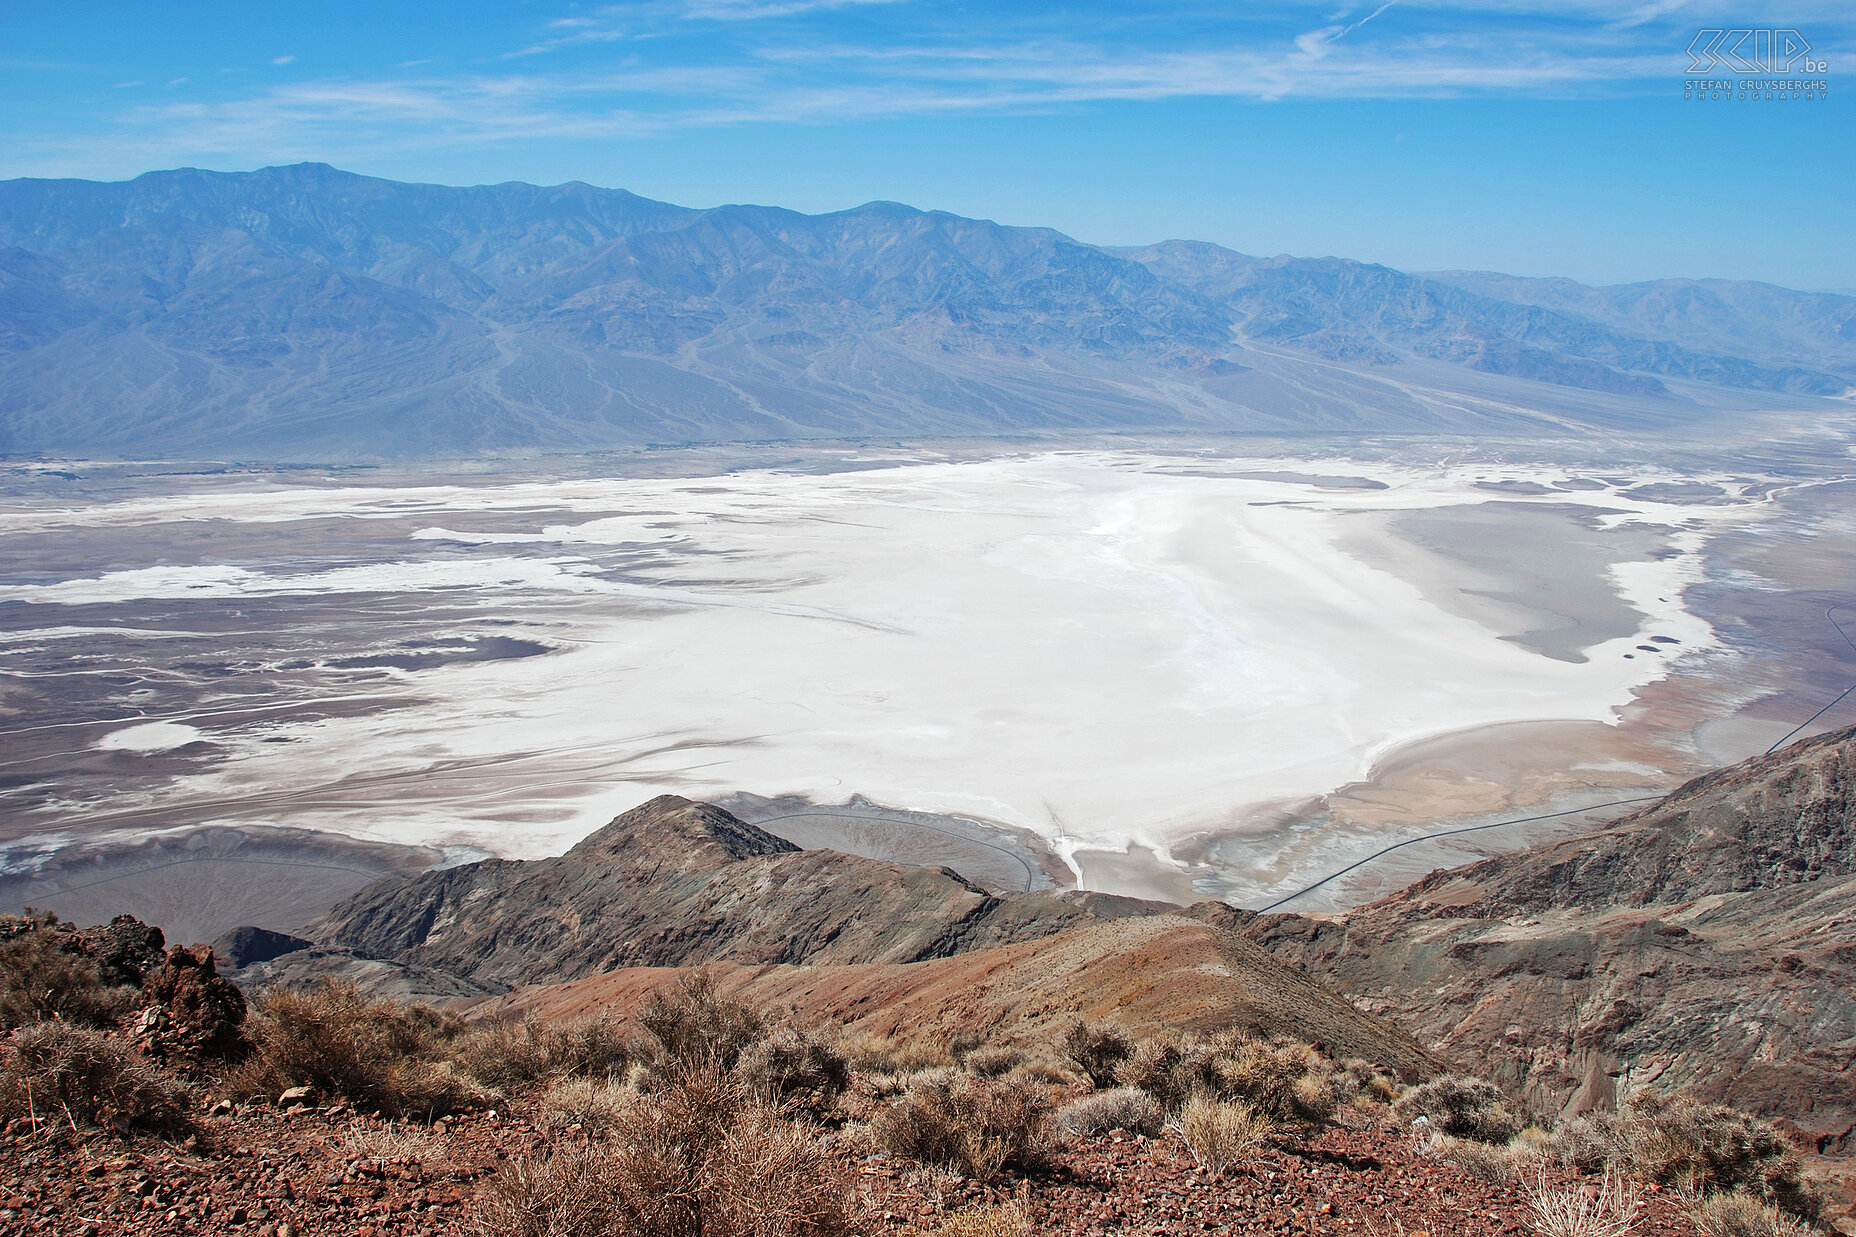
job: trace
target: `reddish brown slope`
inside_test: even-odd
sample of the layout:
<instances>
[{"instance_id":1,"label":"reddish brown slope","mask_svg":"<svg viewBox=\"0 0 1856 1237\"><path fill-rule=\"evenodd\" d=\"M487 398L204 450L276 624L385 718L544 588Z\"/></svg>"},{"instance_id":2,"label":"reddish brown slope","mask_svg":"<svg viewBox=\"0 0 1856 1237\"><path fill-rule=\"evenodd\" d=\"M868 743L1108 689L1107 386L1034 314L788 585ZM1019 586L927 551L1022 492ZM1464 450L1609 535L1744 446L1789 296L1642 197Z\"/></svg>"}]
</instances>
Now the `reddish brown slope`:
<instances>
[{"instance_id":1,"label":"reddish brown slope","mask_svg":"<svg viewBox=\"0 0 1856 1237\"><path fill-rule=\"evenodd\" d=\"M1363 1057L1411 1076L1435 1072L1440 1063L1402 1031L1355 1007L1240 936L1183 916L1167 915L1082 926L1055 936L921 962L832 966L723 966L708 968L721 991L758 1008L794 1007L807 1020L825 1020L880 1034L978 1032L991 1040L1034 1041L1051 1039L1055 1025L1077 1016L1112 1021L1144 1035L1172 1031L1205 1034L1231 1028L1322 1043L1339 1057ZM630 968L558 985L524 989L483 1008L484 1012L558 1017L602 1010L629 1011L649 992L684 973L661 968Z\"/></svg>"}]
</instances>

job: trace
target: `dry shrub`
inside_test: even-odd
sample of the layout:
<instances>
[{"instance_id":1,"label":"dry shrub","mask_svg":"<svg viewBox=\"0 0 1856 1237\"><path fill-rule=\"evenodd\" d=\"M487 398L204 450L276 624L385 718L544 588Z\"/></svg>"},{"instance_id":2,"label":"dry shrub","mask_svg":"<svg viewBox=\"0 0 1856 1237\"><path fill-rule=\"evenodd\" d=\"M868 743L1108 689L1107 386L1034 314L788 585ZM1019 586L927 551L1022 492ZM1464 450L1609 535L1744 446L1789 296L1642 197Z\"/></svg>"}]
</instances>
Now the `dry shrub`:
<instances>
[{"instance_id":1,"label":"dry shrub","mask_svg":"<svg viewBox=\"0 0 1856 1237\"><path fill-rule=\"evenodd\" d=\"M966 1054L963 1064L966 1069L979 1076L989 1078L1000 1078L1007 1075L1024 1063L1025 1056L1023 1052L1013 1047L1000 1045L980 1047Z\"/></svg>"},{"instance_id":2,"label":"dry shrub","mask_svg":"<svg viewBox=\"0 0 1856 1237\"><path fill-rule=\"evenodd\" d=\"M1145 1091L1130 1086L1084 1096L1064 1106L1056 1115L1057 1127L1066 1134L1085 1137L1095 1136L1117 1129L1150 1136L1157 1134L1164 1128L1166 1115L1159 1103Z\"/></svg>"},{"instance_id":3,"label":"dry shrub","mask_svg":"<svg viewBox=\"0 0 1856 1237\"><path fill-rule=\"evenodd\" d=\"M504 1091L566 1077L606 1079L624 1076L631 1055L625 1038L615 1020L603 1013L594 1017L556 1022L527 1021L479 1024L460 1035L450 1050L451 1057L461 1070L482 1084Z\"/></svg>"},{"instance_id":4,"label":"dry shrub","mask_svg":"<svg viewBox=\"0 0 1856 1237\"><path fill-rule=\"evenodd\" d=\"M253 1096L299 1085L386 1113L432 1115L474 1105L486 1099L480 1088L455 1070L445 1054L458 1027L455 1019L425 1006L367 999L352 985L326 981L308 992L275 991L261 997L246 1029L256 1049L252 1058L226 1076L229 1089Z\"/></svg>"},{"instance_id":5,"label":"dry shrub","mask_svg":"<svg viewBox=\"0 0 1856 1237\"><path fill-rule=\"evenodd\" d=\"M1016 1081L1066 1089L1087 1084L1086 1080L1068 1065L1048 1055L1038 1053L1021 1062L1004 1076L1009 1081Z\"/></svg>"},{"instance_id":6,"label":"dry shrub","mask_svg":"<svg viewBox=\"0 0 1856 1237\"><path fill-rule=\"evenodd\" d=\"M604 1145L560 1145L546 1158L517 1160L495 1178L480 1216L483 1232L501 1237L840 1237L851 1228L842 1173L814 1138L769 1109L752 1105L742 1086L707 1060L668 1072L657 1090L625 1106Z\"/></svg>"},{"instance_id":7,"label":"dry shrub","mask_svg":"<svg viewBox=\"0 0 1856 1237\"><path fill-rule=\"evenodd\" d=\"M1221 1102L1202 1095L1195 1095L1181 1108L1175 1124L1200 1166L1210 1173L1219 1174L1261 1143L1275 1128L1271 1121L1245 1104Z\"/></svg>"},{"instance_id":8,"label":"dry shrub","mask_svg":"<svg viewBox=\"0 0 1856 1237\"><path fill-rule=\"evenodd\" d=\"M823 1114L830 1111L850 1080L850 1068L836 1038L829 1030L782 1026L746 1049L736 1063L736 1073L757 1096L789 1110Z\"/></svg>"},{"instance_id":9,"label":"dry shrub","mask_svg":"<svg viewBox=\"0 0 1856 1237\"><path fill-rule=\"evenodd\" d=\"M895 1073L898 1067L896 1061L898 1042L894 1035L870 1030L841 1033L838 1042L839 1050L844 1056L850 1069L857 1074Z\"/></svg>"},{"instance_id":10,"label":"dry shrub","mask_svg":"<svg viewBox=\"0 0 1856 1237\"><path fill-rule=\"evenodd\" d=\"M744 1051L763 1036L764 1025L758 1013L741 1003L725 1000L716 994L712 977L701 972L654 991L637 1012L637 1021L653 1039L664 1057L686 1066L709 1060L731 1070Z\"/></svg>"},{"instance_id":11,"label":"dry shrub","mask_svg":"<svg viewBox=\"0 0 1856 1237\"><path fill-rule=\"evenodd\" d=\"M1423 1116L1436 1132L1459 1138L1504 1145L1520 1131L1521 1124L1508 1109L1504 1095L1491 1084L1480 1079L1454 1075L1445 1075L1412 1089L1396 1101L1392 1110L1401 1120L1412 1122Z\"/></svg>"},{"instance_id":12,"label":"dry shrub","mask_svg":"<svg viewBox=\"0 0 1856 1237\"><path fill-rule=\"evenodd\" d=\"M538 1125L547 1132L559 1134L574 1128L590 1136L602 1135L622 1123L631 1104L636 1101L638 1093L617 1083L580 1077L566 1077L553 1083L539 1101Z\"/></svg>"},{"instance_id":13,"label":"dry shrub","mask_svg":"<svg viewBox=\"0 0 1856 1237\"><path fill-rule=\"evenodd\" d=\"M898 1178L900 1185L921 1197L923 1201L936 1210L944 1209L950 1195L960 1194L967 1179L959 1172L942 1165L913 1165Z\"/></svg>"},{"instance_id":14,"label":"dry shrub","mask_svg":"<svg viewBox=\"0 0 1856 1237\"><path fill-rule=\"evenodd\" d=\"M332 1148L341 1159L368 1161L378 1165L409 1165L442 1159L446 1153L446 1141L423 1130L397 1123L382 1125L353 1125L341 1131Z\"/></svg>"},{"instance_id":15,"label":"dry shrub","mask_svg":"<svg viewBox=\"0 0 1856 1237\"><path fill-rule=\"evenodd\" d=\"M1608 1170L1598 1182L1589 1184L1578 1181L1558 1186L1549 1184L1543 1172L1524 1191L1529 1209L1531 1226L1540 1237L1623 1237L1635 1228L1638 1199L1636 1187L1627 1176Z\"/></svg>"},{"instance_id":16,"label":"dry shrub","mask_svg":"<svg viewBox=\"0 0 1856 1237\"><path fill-rule=\"evenodd\" d=\"M1052 1166L1057 1145L1049 1100L1039 1087L1018 1083L989 1080L950 1070L919 1075L903 1096L883 1111L872 1125L872 1138L888 1153L922 1163L945 1165L978 1180L989 1179L1006 1166L1033 1173Z\"/></svg>"},{"instance_id":17,"label":"dry shrub","mask_svg":"<svg viewBox=\"0 0 1856 1237\"><path fill-rule=\"evenodd\" d=\"M1690 1206L1689 1214L1705 1237L1810 1237L1814 1230L1811 1224L1765 1203L1756 1196L1740 1191L1710 1194Z\"/></svg>"},{"instance_id":18,"label":"dry shrub","mask_svg":"<svg viewBox=\"0 0 1856 1237\"><path fill-rule=\"evenodd\" d=\"M111 1027L135 1006L139 993L136 987L107 982L97 963L85 949L80 934L49 912L27 911L24 915L0 917L0 1031L51 1019L88 1027Z\"/></svg>"},{"instance_id":19,"label":"dry shrub","mask_svg":"<svg viewBox=\"0 0 1856 1237\"><path fill-rule=\"evenodd\" d=\"M1213 1091L1220 1099L1239 1100L1260 1114L1279 1123L1322 1123L1331 1118L1341 1102L1343 1086L1333 1066L1308 1045L1288 1042L1269 1044L1230 1036L1218 1042L1208 1067L1214 1081Z\"/></svg>"},{"instance_id":20,"label":"dry shrub","mask_svg":"<svg viewBox=\"0 0 1856 1237\"><path fill-rule=\"evenodd\" d=\"M1162 1036L1145 1039L1134 1045L1114 1069L1114 1080L1121 1087L1137 1088L1147 1093L1169 1110L1174 1110L1197 1089L1194 1066L1199 1064L1187 1042L1177 1037Z\"/></svg>"},{"instance_id":21,"label":"dry shrub","mask_svg":"<svg viewBox=\"0 0 1856 1237\"><path fill-rule=\"evenodd\" d=\"M610 1154L603 1149L579 1144L555 1148L548 1156L519 1156L501 1167L480 1202L476 1223L483 1237L601 1237L609 1231L609 1189L605 1180L610 1170Z\"/></svg>"},{"instance_id":22,"label":"dry shrub","mask_svg":"<svg viewBox=\"0 0 1856 1237\"><path fill-rule=\"evenodd\" d=\"M1547 1150L1553 1160L1563 1166L1582 1172L1597 1171L1612 1159L1618 1148L1617 1119L1610 1113L1594 1112L1581 1115L1561 1124L1553 1131Z\"/></svg>"},{"instance_id":23,"label":"dry shrub","mask_svg":"<svg viewBox=\"0 0 1856 1237\"><path fill-rule=\"evenodd\" d=\"M912 1228L909 1232L917 1237L1029 1237L1031 1226L1022 1206L1013 1201L1001 1204L966 1209L946 1216L935 1226Z\"/></svg>"},{"instance_id":24,"label":"dry shrub","mask_svg":"<svg viewBox=\"0 0 1856 1237\"><path fill-rule=\"evenodd\" d=\"M1338 1081L1347 1093L1347 1098L1357 1102L1363 1099L1368 1103L1390 1104L1397 1096L1397 1085L1392 1077L1368 1061L1356 1058L1344 1063Z\"/></svg>"},{"instance_id":25,"label":"dry shrub","mask_svg":"<svg viewBox=\"0 0 1856 1237\"><path fill-rule=\"evenodd\" d=\"M703 1237L738 1234L744 1237L834 1237L851 1231L846 1189L838 1167L810 1133L764 1109L755 1109L733 1127L708 1167L703 1197Z\"/></svg>"},{"instance_id":26,"label":"dry shrub","mask_svg":"<svg viewBox=\"0 0 1856 1237\"><path fill-rule=\"evenodd\" d=\"M1720 1191L1746 1190L1796 1215L1815 1219L1820 1203L1803 1177L1797 1152L1785 1135L1772 1123L1724 1105L1707 1104L1683 1097L1666 1098L1645 1093L1633 1098L1617 1122L1617 1140L1625 1156L1641 1173L1663 1184L1687 1184L1697 1189Z\"/></svg>"},{"instance_id":27,"label":"dry shrub","mask_svg":"<svg viewBox=\"0 0 1856 1237\"><path fill-rule=\"evenodd\" d=\"M1116 1085L1117 1069L1133 1050L1133 1043L1123 1031L1109 1025L1078 1020L1066 1026L1060 1046L1064 1054L1073 1061L1096 1088L1105 1089Z\"/></svg>"},{"instance_id":28,"label":"dry shrub","mask_svg":"<svg viewBox=\"0 0 1856 1237\"><path fill-rule=\"evenodd\" d=\"M1450 1165L1478 1180L1498 1184L1515 1180L1519 1175L1519 1160L1508 1148L1471 1140L1460 1139L1446 1134L1438 1134L1423 1145L1423 1153Z\"/></svg>"},{"instance_id":29,"label":"dry shrub","mask_svg":"<svg viewBox=\"0 0 1856 1237\"><path fill-rule=\"evenodd\" d=\"M141 1132L172 1133L188 1126L188 1089L136 1056L124 1043L93 1029L48 1020L17 1030L6 1040L0 1067L0 1123L19 1118L42 1118L74 1130L79 1125L99 1126L118 1134Z\"/></svg>"}]
</instances>

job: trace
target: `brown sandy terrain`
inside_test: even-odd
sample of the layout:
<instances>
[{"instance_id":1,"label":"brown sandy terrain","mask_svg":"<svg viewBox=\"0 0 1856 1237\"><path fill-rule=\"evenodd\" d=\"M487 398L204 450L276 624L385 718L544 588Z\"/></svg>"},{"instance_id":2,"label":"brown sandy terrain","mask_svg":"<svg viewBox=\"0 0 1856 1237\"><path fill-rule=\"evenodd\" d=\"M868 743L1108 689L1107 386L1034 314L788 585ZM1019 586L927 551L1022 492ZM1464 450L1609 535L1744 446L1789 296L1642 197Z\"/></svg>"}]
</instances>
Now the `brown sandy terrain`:
<instances>
[{"instance_id":1,"label":"brown sandy terrain","mask_svg":"<svg viewBox=\"0 0 1856 1237\"><path fill-rule=\"evenodd\" d=\"M999 1042L1048 1041L1062 1024L1076 1017L1112 1021L1144 1035L1170 1031L1207 1034L1233 1027L1323 1044L1340 1057L1362 1057L1411 1076L1434 1074L1443 1064L1401 1031L1345 1002L1239 936L1181 916L1156 916L1087 926L1044 939L902 965L778 967L718 966L707 969L719 990L756 1008L793 1008L804 1018L886 1036L975 1032ZM681 973L671 968L628 968L560 985L531 987L475 1008L474 1015L564 1017L604 1009L625 1010Z\"/></svg>"}]
</instances>

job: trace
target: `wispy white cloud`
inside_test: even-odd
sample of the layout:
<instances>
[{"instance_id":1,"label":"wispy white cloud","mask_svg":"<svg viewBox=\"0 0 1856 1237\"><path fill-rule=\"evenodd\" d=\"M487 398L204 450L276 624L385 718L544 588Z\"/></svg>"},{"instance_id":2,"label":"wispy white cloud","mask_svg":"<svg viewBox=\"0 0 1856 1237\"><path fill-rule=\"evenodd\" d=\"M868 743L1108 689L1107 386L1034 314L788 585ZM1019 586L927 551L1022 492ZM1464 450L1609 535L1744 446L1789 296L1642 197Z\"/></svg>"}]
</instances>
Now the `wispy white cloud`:
<instances>
[{"instance_id":1,"label":"wispy white cloud","mask_svg":"<svg viewBox=\"0 0 1856 1237\"><path fill-rule=\"evenodd\" d=\"M281 55L272 58L271 63L278 66L287 65L293 62L297 58L293 55Z\"/></svg>"},{"instance_id":2,"label":"wispy white cloud","mask_svg":"<svg viewBox=\"0 0 1856 1237\"><path fill-rule=\"evenodd\" d=\"M512 72L483 71L500 53L489 48L470 71L437 72L428 61L407 61L378 75L249 87L117 110L88 138L15 136L8 165L20 169L38 148L46 162L68 169L86 144L112 158L133 147L137 163L265 162L298 157L359 161L412 149L548 139L644 137L703 127L751 124L838 124L898 116L1024 114L1127 101L1208 98L1255 101L1476 96L1561 97L1666 91L1682 74L1694 25L1723 13L1729 0L1644 0L1627 12L1598 0L1372 0L1355 6L1305 0L1259 0L1238 17L1210 7L1194 17L1114 14L1090 20L1087 0L1061 17L1002 8L976 14L898 0L639 0L555 17L534 27L534 41L501 55ZM1793 17L1769 18L1752 0L1750 15L1735 9L1734 24L1810 25L1813 46L1845 64L1856 45L1856 23L1827 0L1797 0ZM573 46L581 53L555 61L546 54Z\"/></svg>"}]
</instances>

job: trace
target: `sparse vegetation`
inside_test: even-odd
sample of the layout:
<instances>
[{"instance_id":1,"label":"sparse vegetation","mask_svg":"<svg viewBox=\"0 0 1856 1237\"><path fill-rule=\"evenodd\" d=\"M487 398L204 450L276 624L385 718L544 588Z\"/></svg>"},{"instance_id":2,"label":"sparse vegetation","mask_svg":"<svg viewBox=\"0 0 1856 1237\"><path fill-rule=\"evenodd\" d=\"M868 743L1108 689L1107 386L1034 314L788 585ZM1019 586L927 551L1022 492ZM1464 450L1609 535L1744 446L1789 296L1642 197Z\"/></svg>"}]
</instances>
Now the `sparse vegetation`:
<instances>
[{"instance_id":1,"label":"sparse vegetation","mask_svg":"<svg viewBox=\"0 0 1856 1237\"><path fill-rule=\"evenodd\" d=\"M1182 1107L1175 1125L1200 1166L1212 1174L1219 1174L1260 1145L1276 1129L1273 1122L1242 1102L1222 1102L1197 1094Z\"/></svg>"},{"instance_id":2,"label":"sparse vegetation","mask_svg":"<svg viewBox=\"0 0 1856 1237\"><path fill-rule=\"evenodd\" d=\"M1542 1173L1525 1190L1532 1228L1539 1237L1624 1237L1636 1227L1639 1196L1635 1184L1624 1174L1608 1170L1597 1182L1575 1181L1562 1185L1550 1184Z\"/></svg>"},{"instance_id":3,"label":"sparse vegetation","mask_svg":"<svg viewBox=\"0 0 1856 1237\"><path fill-rule=\"evenodd\" d=\"M343 984L260 996L242 1032L252 1048L245 1060L208 1066L168 1050L157 983L145 981L141 999L152 1014L108 1029L84 1027L42 1004L0 1044L0 1143L31 1147L136 1134L201 1135L186 1148L210 1144L219 1121L253 1117L226 1095L273 1101L286 1086L310 1087L310 1106L341 1099L354 1108L267 1115L272 1136L309 1127L308 1145L360 1202L484 1154L487 1143L506 1164L470 1206L486 1237L846 1237L879 1205L902 1237L1028 1237L1032 1209L1072 1207L1044 1176L1063 1165L1094 1181L1145 1160L1198 1162L1196 1205L1216 1209L1220 1175L1245 1174L1307 1202L1340 1173L1380 1173L1375 1190L1397 1182L1403 1156L1374 1159L1371 1139L1384 1138L1391 1079L1362 1060L1339 1064L1307 1044L1244 1035L1128 1037L1118 1030L1074 1022L1056 1043L948 1034L934 1023L870 1036L764 1018L699 976L652 993L635 1013L640 1032L615 1017L468 1023L430 1008L369 999ZM1537 1237L1624 1237L1640 1212L1666 1225L1681 1207L1699 1237L1809 1237L1812 1198L1791 1145L1772 1123L1692 1100L1637 1096L1621 1114L1587 1114L1550 1132L1517 1124L1500 1091L1476 1079L1447 1076L1410 1089L1393 1110L1417 1128L1422 1151L1457 1171L1438 1180L1497 1205L1519 1191ZM14 956L81 986L121 973L104 951L123 943L152 975L135 933L89 937L97 953L46 951L70 926L39 919L7 940L43 933ZM1287 1151L1350 1103L1318 1169ZM1361 1218L1366 1231L1415 1231L1405 1194ZM212 979L208 953L169 950L161 967L176 969L175 954ZM169 1206L159 1187L137 1182L147 1213ZM1007 1168L1026 1174L1014 1203L996 1178ZM424 1125L441 1113L493 1104L500 1110ZM1639 1200L1634 1183L1645 1178L1670 1186ZM1118 1145L1113 1130L1155 1139ZM1124 1085L1089 1090L1103 1076ZM263 1160L248 1180L269 1180ZM1095 1140L1066 1152L1064 1139Z\"/></svg>"},{"instance_id":4,"label":"sparse vegetation","mask_svg":"<svg viewBox=\"0 0 1856 1237\"><path fill-rule=\"evenodd\" d=\"M1740 1191L1713 1193L1696 1201L1689 1207L1689 1214L1704 1237L1810 1237L1814 1230L1809 1222L1787 1214L1753 1195Z\"/></svg>"},{"instance_id":5,"label":"sparse vegetation","mask_svg":"<svg viewBox=\"0 0 1856 1237\"><path fill-rule=\"evenodd\" d=\"M732 1069L743 1052L760 1039L765 1028L761 1016L743 1004L723 999L716 993L712 976L702 971L654 992L637 1012L637 1021L655 1042L662 1057L685 1067L712 1061L724 1070Z\"/></svg>"},{"instance_id":6,"label":"sparse vegetation","mask_svg":"<svg viewBox=\"0 0 1856 1237\"><path fill-rule=\"evenodd\" d=\"M456 1019L425 1006L366 999L351 985L325 983L308 992L273 991L260 999L246 1029L255 1049L253 1057L227 1074L228 1088L249 1096L272 1095L290 1086L308 1086L318 1093L391 1114L435 1115L484 1101L486 1093L455 1066L448 1052L461 1027Z\"/></svg>"},{"instance_id":7,"label":"sparse vegetation","mask_svg":"<svg viewBox=\"0 0 1856 1237\"><path fill-rule=\"evenodd\" d=\"M19 1119L37 1123L42 1132L56 1132L63 1126L75 1137L83 1126L96 1126L118 1134L175 1132L187 1127L189 1090L171 1076L137 1057L124 1043L97 1030L56 1021L44 1021L14 1031L4 1044L4 1058L0 1060L0 1124Z\"/></svg>"},{"instance_id":8,"label":"sparse vegetation","mask_svg":"<svg viewBox=\"0 0 1856 1237\"><path fill-rule=\"evenodd\" d=\"M850 1229L846 1189L841 1172L809 1133L772 1110L754 1104L741 1084L708 1060L675 1067L655 1090L622 1107L603 1144L558 1143L547 1155L515 1160L498 1175L483 1212L484 1232L506 1237L837 1237Z\"/></svg>"},{"instance_id":9,"label":"sparse vegetation","mask_svg":"<svg viewBox=\"0 0 1856 1237\"><path fill-rule=\"evenodd\" d=\"M621 1123L638 1093L618 1083L582 1077L565 1077L552 1083L538 1101L538 1124L551 1134L577 1132L592 1136L603 1135Z\"/></svg>"},{"instance_id":10,"label":"sparse vegetation","mask_svg":"<svg viewBox=\"0 0 1856 1237\"><path fill-rule=\"evenodd\" d=\"M881 1113L871 1128L877 1144L889 1153L922 1163L949 1166L974 1179L988 1180L1006 1166L1033 1173L1049 1167L1057 1147L1050 1102L1039 1087L1029 1084L990 1080L951 1070L918 1076L905 1093Z\"/></svg>"},{"instance_id":11,"label":"sparse vegetation","mask_svg":"<svg viewBox=\"0 0 1856 1237\"><path fill-rule=\"evenodd\" d=\"M1153 1097L1138 1088L1125 1087L1081 1097L1064 1106L1056 1115L1057 1127L1067 1135L1089 1137L1118 1129L1149 1136L1157 1134L1163 1129L1166 1119L1165 1111Z\"/></svg>"},{"instance_id":12,"label":"sparse vegetation","mask_svg":"<svg viewBox=\"0 0 1856 1237\"><path fill-rule=\"evenodd\" d=\"M1216 1081L1215 1093L1222 1099L1242 1101L1256 1112L1276 1122L1318 1124L1331 1118L1341 1101L1344 1075L1337 1073L1332 1064L1306 1044L1287 1042L1266 1044L1236 1036L1219 1042L1209 1064Z\"/></svg>"},{"instance_id":13,"label":"sparse vegetation","mask_svg":"<svg viewBox=\"0 0 1856 1237\"><path fill-rule=\"evenodd\" d=\"M1031 1227L1023 1207L1015 1203L1004 1203L991 1206L969 1208L944 1217L933 1227L920 1227L910 1230L918 1237L1028 1237Z\"/></svg>"},{"instance_id":14,"label":"sparse vegetation","mask_svg":"<svg viewBox=\"0 0 1856 1237\"><path fill-rule=\"evenodd\" d=\"M1105 1089L1116 1086L1117 1070L1133 1051L1133 1044L1127 1035L1119 1029L1108 1025L1079 1020L1066 1027L1061 1046L1063 1051L1077 1066L1096 1088Z\"/></svg>"},{"instance_id":15,"label":"sparse vegetation","mask_svg":"<svg viewBox=\"0 0 1856 1237\"><path fill-rule=\"evenodd\" d=\"M999 1078L1006 1076L1026 1062L1025 1054L1014 1046L996 1045L977 1048L965 1056L963 1063L967 1070L982 1077Z\"/></svg>"},{"instance_id":16,"label":"sparse vegetation","mask_svg":"<svg viewBox=\"0 0 1856 1237\"><path fill-rule=\"evenodd\" d=\"M481 1084L504 1091L566 1077L605 1079L622 1077L632 1056L624 1035L615 1019L603 1015L546 1023L530 1019L478 1024L459 1036L448 1052L461 1070Z\"/></svg>"},{"instance_id":17,"label":"sparse vegetation","mask_svg":"<svg viewBox=\"0 0 1856 1237\"><path fill-rule=\"evenodd\" d=\"M1484 1080L1454 1075L1445 1075L1414 1088L1399 1098L1393 1106L1394 1115L1410 1123L1422 1116L1436 1132L1457 1138L1504 1145L1520 1131L1521 1125L1509 1108L1501 1091Z\"/></svg>"},{"instance_id":18,"label":"sparse vegetation","mask_svg":"<svg viewBox=\"0 0 1856 1237\"><path fill-rule=\"evenodd\" d=\"M24 915L0 917L0 1030L9 1030L51 1018L87 1027L110 1027L135 1005L138 990L133 986L110 982L69 924L62 924L55 915L28 910Z\"/></svg>"},{"instance_id":19,"label":"sparse vegetation","mask_svg":"<svg viewBox=\"0 0 1856 1237\"><path fill-rule=\"evenodd\" d=\"M744 1050L736 1063L737 1072L755 1094L784 1109L820 1114L829 1112L849 1080L850 1068L833 1035L821 1029L782 1025Z\"/></svg>"},{"instance_id":20,"label":"sparse vegetation","mask_svg":"<svg viewBox=\"0 0 1856 1237\"><path fill-rule=\"evenodd\" d=\"M1795 1215L1814 1219L1820 1204L1804 1178L1796 1149L1776 1125L1736 1109L1685 1099L1642 1094L1632 1098L1616 1124L1616 1141L1623 1157L1643 1175L1660 1183L1682 1185L1700 1191L1747 1191Z\"/></svg>"}]
</instances>

